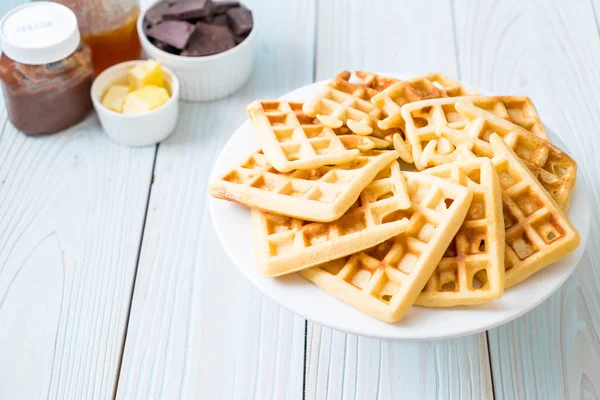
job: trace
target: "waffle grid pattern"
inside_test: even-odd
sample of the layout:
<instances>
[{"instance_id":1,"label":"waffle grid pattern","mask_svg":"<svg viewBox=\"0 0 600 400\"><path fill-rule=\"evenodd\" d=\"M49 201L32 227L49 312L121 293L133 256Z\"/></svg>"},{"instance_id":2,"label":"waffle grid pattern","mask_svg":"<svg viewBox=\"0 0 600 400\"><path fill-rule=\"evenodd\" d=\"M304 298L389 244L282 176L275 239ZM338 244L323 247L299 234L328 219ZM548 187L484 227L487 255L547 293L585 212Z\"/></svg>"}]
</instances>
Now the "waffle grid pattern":
<instances>
[{"instance_id":1,"label":"waffle grid pattern","mask_svg":"<svg viewBox=\"0 0 600 400\"><path fill-rule=\"evenodd\" d=\"M493 164L499 178L502 192L505 232L505 287L509 287L525 279L546 266L564 256L579 245L579 235L560 208L527 169L517 156L498 136L494 135L491 139L494 152Z\"/></svg>"},{"instance_id":2,"label":"waffle grid pattern","mask_svg":"<svg viewBox=\"0 0 600 400\"><path fill-rule=\"evenodd\" d=\"M395 83L399 81L399 79L387 77L370 72L362 71L356 71L355 74L362 82L363 85L372 89L378 92L383 90ZM349 72L346 71L339 75L337 75L348 81L351 75ZM375 91L370 93L375 94Z\"/></svg>"},{"instance_id":3,"label":"waffle grid pattern","mask_svg":"<svg viewBox=\"0 0 600 400\"><path fill-rule=\"evenodd\" d=\"M408 186L408 191L412 205L410 209L397 211L398 217L410 218L409 227L401 234L368 250L354 254L347 258L306 270L300 272L304 276L335 296L375 317L390 322L399 320L413 303L438 263L466 214L471 201L472 195L470 190L450 181L414 173L405 173Z\"/></svg>"},{"instance_id":4,"label":"waffle grid pattern","mask_svg":"<svg viewBox=\"0 0 600 400\"><path fill-rule=\"evenodd\" d=\"M373 135L382 138L386 135L377 127L377 123L383 116L382 110L370 103L371 98L379 91L365 84L349 83L350 73L344 72L336 77L327 85L317 92L312 99L304 103L303 110L305 114L316 118L326 126L335 129L345 125L353 132L359 135ZM368 85L380 87L386 85L380 80L369 76Z\"/></svg>"},{"instance_id":5,"label":"waffle grid pattern","mask_svg":"<svg viewBox=\"0 0 600 400\"><path fill-rule=\"evenodd\" d=\"M376 144L367 137L352 135L338 135L330 128L324 126L302 112L302 102L272 101L255 101L248 106L247 110L252 122L254 130L263 151L272 165L280 172L286 172L296 169L311 169L326 165L342 164L350 161L361 153L373 149Z\"/></svg>"},{"instance_id":6,"label":"waffle grid pattern","mask_svg":"<svg viewBox=\"0 0 600 400\"><path fill-rule=\"evenodd\" d=\"M292 272L326 262L362 250L396 235L408 225L408 219L404 220L402 215L392 214L398 210L410 208L405 179L396 161L395 161L377 175L371 184L364 189L356 203L338 220L327 223L310 222L256 210L252 210L253 236L255 237L259 267L266 275L273 276Z\"/></svg>"},{"instance_id":7,"label":"waffle grid pattern","mask_svg":"<svg viewBox=\"0 0 600 400\"><path fill-rule=\"evenodd\" d=\"M383 130L395 129L399 129L401 132L394 133L389 140L393 142L395 150L399 153L401 158L408 163L413 163L413 157L410 143L407 142L405 133L405 122L401 112L401 109L403 105L428 99L444 98L449 96L475 94L462 86L457 82L447 77L437 73L432 73L424 76L420 76L393 84L371 99L372 103L385 111L386 117L378 122L378 127Z\"/></svg>"},{"instance_id":8,"label":"waffle grid pattern","mask_svg":"<svg viewBox=\"0 0 600 400\"><path fill-rule=\"evenodd\" d=\"M403 129L404 127L403 120L401 114L401 107L405 104L434 98L448 97L443 89L435 86L430 80L423 76L420 76L394 84L375 96L371 99L372 103L386 112L387 116L377 124L382 129L388 129L396 127Z\"/></svg>"},{"instance_id":9,"label":"waffle grid pattern","mask_svg":"<svg viewBox=\"0 0 600 400\"><path fill-rule=\"evenodd\" d=\"M414 163L418 170L422 170L432 166L442 165L454 162L460 159L472 157L473 140L467 133L468 121L456 109L457 98L440 98L405 105L402 109L407 139L411 147Z\"/></svg>"},{"instance_id":10,"label":"waffle grid pattern","mask_svg":"<svg viewBox=\"0 0 600 400\"><path fill-rule=\"evenodd\" d=\"M488 111L495 115L513 123L534 134L544 140L550 141L542 122L533 103L529 97L525 96L476 96L464 99L478 108Z\"/></svg>"},{"instance_id":11,"label":"waffle grid pattern","mask_svg":"<svg viewBox=\"0 0 600 400\"><path fill-rule=\"evenodd\" d=\"M575 161L560 149L514 124L475 106L465 102L458 102L456 106L457 111L470 120L469 135L474 139L473 152L479 156L493 157L493 153L488 139L492 133L498 134L508 145L525 163L541 184L563 209L567 210L570 202L572 193L575 187L577 171L577 165Z\"/></svg>"},{"instance_id":12,"label":"waffle grid pattern","mask_svg":"<svg viewBox=\"0 0 600 400\"><path fill-rule=\"evenodd\" d=\"M563 209L567 209L576 180L577 167L575 161L559 149L520 127L486 110L470 104L468 98L449 98L432 100L406 105L402 111L406 121L406 131L409 142L411 143L415 166L420 170L433 166L442 165L466 158L494 156L489 141L490 134L497 133L514 150Z\"/></svg>"},{"instance_id":13,"label":"waffle grid pattern","mask_svg":"<svg viewBox=\"0 0 600 400\"><path fill-rule=\"evenodd\" d=\"M268 161L261 151L255 153L239 165L215 181L208 190L215 197L240 203L251 208L263 209L306 220L328 222L338 218L349 209L361 192L379 172L398 157L395 151L374 151L362 153L349 163L335 166L324 166L309 170L297 170L286 173L278 172Z\"/></svg>"},{"instance_id":14,"label":"waffle grid pattern","mask_svg":"<svg viewBox=\"0 0 600 400\"><path fill-rule=\"evenodd\" d=\"M430 73L424 76L436 86L444 90L449 97L472 96L476 96L479 94L467 88L459 82L444 75L437 73Z\"/></svg>"},{"instance_id":15,"label":"waffle grid pattern","mask_svg":"<svg viewBox=\"0 0 600 400\"><path fill-rule=\"evenodd\" d=\"M504 288L504 226L502 222L502 205L500 187L496 173L490 160L485 158L478 158L470 161L461 161L427 170L424 172L442 178L447 178L467 187L473 191L473 199L465 220L415 304L436 307L477 304L491 300L502 295Z\"/></svg>"}]
</instances>

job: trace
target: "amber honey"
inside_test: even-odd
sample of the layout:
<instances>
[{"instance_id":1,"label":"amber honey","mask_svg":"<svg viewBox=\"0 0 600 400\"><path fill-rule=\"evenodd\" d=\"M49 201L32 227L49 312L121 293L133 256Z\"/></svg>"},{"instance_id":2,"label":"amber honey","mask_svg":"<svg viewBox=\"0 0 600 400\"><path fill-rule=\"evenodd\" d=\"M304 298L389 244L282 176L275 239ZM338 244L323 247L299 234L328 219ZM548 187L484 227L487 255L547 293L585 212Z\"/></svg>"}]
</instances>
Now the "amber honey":
<instances>
[{"instance_id":1,"label":"amber honey","mask_svg":"<svg viewBox=\"0 0 600 400\"><path fill-rule=\"evenodd\" d=\"M104 31L93 34L82 35L83 41L89 46L92 52L92 59L96 76L101 72L113 65L125 61L140 59L141 51L141 46L137 32L136 24L139 13L139 7L120 26Z\"/></svg>"}]
</instances>

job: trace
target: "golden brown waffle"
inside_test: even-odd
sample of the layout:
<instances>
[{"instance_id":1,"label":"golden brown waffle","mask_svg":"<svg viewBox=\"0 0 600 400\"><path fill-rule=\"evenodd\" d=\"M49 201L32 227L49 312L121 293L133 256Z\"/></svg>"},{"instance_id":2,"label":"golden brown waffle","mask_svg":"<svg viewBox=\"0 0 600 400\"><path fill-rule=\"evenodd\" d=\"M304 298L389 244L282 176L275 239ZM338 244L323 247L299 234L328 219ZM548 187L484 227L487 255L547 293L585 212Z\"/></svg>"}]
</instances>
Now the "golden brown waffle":
<instances>
[{"instance_id":1,"label":"golden brown waffle","mask_svg":"<svg viewBox=\"0 0 600 400\"><path fill-rule=\"evenodd\" d=\"M474 96L462 100L468 102L479 108L486 110L500 117L516 124L528 131L545 140L550 141L542 122L533 103L529 97L525 96Z\"/></svg>"},{"instance_id":2,"label":"golden brown waffle","mask_svg":"<svg viewBox=\"0 0 600 400\"><path fill-rule=\"evenodd\" d=\"M374 145L373 149L382 149L380 150L391 148L392 144L391 139L389 141L386 139L377 137L372 135L364 136L354 134L347 126L341 126L343 127L333 129L334 133L339 136L349 136L347 135L353 136L357 138L366 138L370 140ZM314 120L316 124L322 124L315 118ZM342 138L342 140L348 140L343 138ZM360 149L358 150L365 151Z\"/></svg>"},{"instance_id":3,"label":"golden brown waffle","mask_svg":"<svg viewBox=\"0 0 600 400\"><path fill-rule=\"evenodd\" d=\"M388 87L380 93L373 96L371 102L379 108L385 111L385 118L378 122L378 127L383 130L398 129L401 131L393 133L388 140L393 142L394 147L404 161L408 163L413 163L413 158L410 143L407 142L404 132L405 128L405 124L401 112L401 107L405 104L429 99L433 99L451 96L459 95L475 94L462 86L461 84L447 77L437 73L432 73L424 76L420 76L407 80L398 82Z\"/></svg>"},{"instance_id":4,"label":"golden brown waffle","mask_svg":"<svg viewBox=\"0 0 600 400\"><path fill-rule=\"evenodd\" d=\"M254 101L247 108L255 134L265 155L270 163L280 172L286 172L296 169L311 169L326 165L334 165L346 163L357 157L359 153L367 151L376 147L374 142L368 137L353 135L337 135L332 129L325 126L302 112L302 103L278 100Z\"/></svg>"},{"instance_id":5,"label":"golden brown waffle","mask_svg":"<svg viewBox=\"0 0 600 400\"><path fill-rule=\"evenodd\" d=\"M377 124L381 129L404 128L401 112L401 107L405 104L428 99L447 97L447 95L443 88L439 88L424 76L419 76L414 78L395 83L371 98L371 102L376 106L384 110L387 115Z\"/></svg>"},{"instance_id":6,"label":"golden brown waffle","mask_svg":"<svg viewBox=\"0 0 600 400\"><path fill-rule=\"evenodd\" d=\"M374 89L378 92L383 90L395 83L399 82L400 80L395 78L387 77L379 75L374 73L363 71L355 71L355 75L361 80L364 85L370 88ZM346 80L348 80L350 76L349 72Z\"/></svg>"},{"instance_id":7,"label":"golden brown waffle","mask_svg":"<svg viewBox=\"0 0 600 400\"><path fill-rule=\"evenodd\" d=\"M303 104L303 110L305 114L316 118L326 126L332 128L339 128L345 125L353 132L360 135L374 134L382 139L385 135L377 126L377 122L383 117L382 110L371 104L370 99L379 91L364 84L349 83L350 72L344 71L316 93L313 98ZM368 84L372 86L379 86L384 84L373 79Z\"/></svg>"},{"instance_id":8,"label":"golden brown waffle","mask_svg":"<svg viewBox=\"0 0 600 400\"><path fill-rule=\"evenodd\" d=\"M378 137L385 140L388 144L388 147L391 147L398 151L402 159L410 159L412 156L410 150L410 146L406 147L399 144L404 142L404 132L399 128L394 128L382 130L378 127L374 129L374 136L367 136L376 143L375 148L383 148L383 142L378 142ZM387 77L369 72L361 71L356 71L355 74L362 82L367 87L374 89L378 92L384 90L394 84L400 82L399 79ZM368 94L372 95L377 94L372 91ZM346 126L339 129L347 128ZM347 77L350 77L349 72Z\"/></svg>"},{"instance_id":9,"label":"golden brown waffle","mask_svg":"<svg viewBox=\"0 0 600 400\"><path fill-rule=\"evenodd\" d=\"M385 77L374 73L357 71L355 74L358 79L357 81L351 82L352 74L348 71L342 71L328 83L328 86L335 89L355 96L364 100L369 100L380 91L398 81L397 79Z\"/></svg>"},{"instance_id":10,"label":"golden brown waffle","mask_svg":"<svg viewBox=\"0 0 600 400\"><path fill-rule=\"evenodd\" d=\"M433 166L442 165L462 159L476 156L485 157L493 157L489 141L490 133L497 132L521 158L546 189L565 211L568 207L576 180L577 166L574 160L550 143L536 136L517 125L510 122L470 103L468 98L448 98L429 100L405 105L401 110L406 122L406 134L411 144L415 167L420 170Z\"/></svg>"},{"instance_id":11,"label":"golden brown waffle","mask_svg":"<svg viewBox=\"0 0 600 400\"><path fill-rule=\"evenodd\" d=\"M493 132L497 133L521 159L542 185L550 194L564 211L568 209L576 182L577 174L577 165L575 161L560 149L520 127L489 112L474 106L467 102L462 101L457 104L456 108L463 116L469 120L472 127L469 133L474 139L473 153L479 156L493 157L493 153L489 144L489 135Z\"/></svg>"},{"instance_id":12,"label":"golden brown waffle","mask_svg":"<svg viewBox=\"0 0 600 400\"><path fill-rule=\"evenodd\" d=\"M423 172L442 178L448 178L472 190L473 198L469 211L458 232L423 290L414 304L432 307L443 307L478 304L500 297L504 289L504 227L502 209L502 199L499 179L489 158L477 158L470 160L460 161L426 170Z\"/></svg>"},{"instance_id":13,"label":"golden brown waffle","mask_svg":"<svg viewBox=\"0 0 600 400\"><path fill-rule=\"evenodd\" d=\"M252 222L255 253L259 272L267 276L277 276L293 272L346 256L373 246L397 235L408 226L408 219L393 212L402 209L406 209L410 207L405 180L399 167L398 162L394 161L379 174L362 192L357 202L340 219L327 223L310 222L260 211L252 210Z\"/></svg>"},{"instance_id":14,"label":"golden brown waffle","mask_svg":"<svg viewBox=\"0 0 600 400\"><path fill-rule=\"evenodd\" d=\"M255 153L231 170L218 178L209 187L209 193L214 197L239 203L245 206L310 221L329 222L342 216L354 203L362 191L374 178L379 172L398 157L397 152L390 150L383 151L373 150L361 154L348 163L335 166L325 166L313 169L281 173L272 166L261 151Z\"/></svg>"},{"instance_id":15,"label":"golden brown waffle","mask_svg":"<svg viewBox=\"0 0 600 400\"><path fill-rule=\"evenodd\" d=\"M580 240L579 234L559 206L538 181L531 171L510 147L496 134L491 134L490 141L494 156L492 160L499 179L502 190L506 246L505 247L505 287L510 287L525 279L541 269L565 256L578 247Z\"/></svg>"},{"instance_id":16,"label":"golden brown waffle","mask_svg":"<svg viewBox=\"0 0 600 400\"><path fill-rule=\"evenodd\" d=\"M466 87L459 82L439 73L430 73L424 76L436 86L444 90L449 97L468 96L475 96L479 94L471 90Z\"/></svg>"},{"instance_id":17,"label":"golden brown waffle","mask_svg":"<svg viewBox=\"0 0 600 400\"><path fill-rule=\"evenodd\" d=\"M411 204L411 209L396 212L396 218L406 217L410 219L410 225L403 233L372 248L319 266L301 271L302 275L313 282L332 295L372 316L388 322L397 322L414 302L439 262L466 215L472 200L471 190L451 181L420 173L405 172Z\"/></svg>"},{"instance_id":18,"label":"golden brown waffle","mask_svg":"<svg viewBox=\"0 0 600 400\"><path fill-rule=\"evenodd\" d=\"M411 147L414 164L419 171L429 167L446 164L469 157L472 153L473 139L468 133L468 120L456 110L456 103L462 98L441 98L415 102L404 105L401 112L405 123L405 129L407 141Z\"/></svg>"}]
</instances>

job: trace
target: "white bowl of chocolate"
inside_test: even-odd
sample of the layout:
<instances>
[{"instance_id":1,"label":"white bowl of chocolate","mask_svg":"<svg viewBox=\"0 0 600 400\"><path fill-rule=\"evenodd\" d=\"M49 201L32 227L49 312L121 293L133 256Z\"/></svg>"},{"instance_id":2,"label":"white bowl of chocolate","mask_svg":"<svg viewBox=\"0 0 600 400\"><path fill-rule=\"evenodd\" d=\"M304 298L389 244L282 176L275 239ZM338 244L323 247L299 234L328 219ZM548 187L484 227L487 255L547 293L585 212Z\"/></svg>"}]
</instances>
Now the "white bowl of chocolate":
<instances>
[{"instance_id":1,"label":"white bowl of chocolate","mask_svg":"<svg viewBox=\"0 0 600 400\"><path fill-rule=\"evenodd\" d=\"M232 1L190 0L161 0L140 15L137 28L143 48L149 57L161 61L163 65L173 70L179 78L181 86L181 98L190 101L208 101L228 96L239 89L249 79L252 69L254 51L255 31L251 11L238 2Z\"/></svg>"}]
</instances>

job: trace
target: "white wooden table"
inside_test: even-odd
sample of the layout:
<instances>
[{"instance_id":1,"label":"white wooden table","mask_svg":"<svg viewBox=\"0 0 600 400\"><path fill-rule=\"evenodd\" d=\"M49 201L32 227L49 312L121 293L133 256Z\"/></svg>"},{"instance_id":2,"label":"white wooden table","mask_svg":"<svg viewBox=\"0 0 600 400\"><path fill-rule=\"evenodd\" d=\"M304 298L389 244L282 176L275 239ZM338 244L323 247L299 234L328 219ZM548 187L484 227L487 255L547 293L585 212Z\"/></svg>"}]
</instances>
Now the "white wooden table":
<instances>
[{"instance_id":1,"label":"white wooden table","mask_svg":"<svg viewBox=\"0 0 600 400\"><path fill-rule=\"evenodd\" d=\"M227 99L203 104L183 103L177 131L160 146L134 149L114 144L103 134L95 117L64 133L42 138L28 138L9 125L3 105L0 112L0 399L62 398L181 399L596 399L600 397L600 201L600 82L600 0L554 1L498 0L494 1L432 0L425 1L251 0L259 36L253 77L243 90ZM207 211L207 180L214 160L224 143L245 118L245 104L256 98L272 98L311 82L333 76L342 69L416 73L438 71L501 94L531 95L544 121L558 133L580 165L579 179L586 179L593 202L592 229L587 252L576 271L560 291L535 310L513 322L481 334L454 340L418 343L375 340L337 332L294 315L259 293L232 265L217 240ZM23 0L1 0L1 15Z\"/></svg>"}]
</instances>

